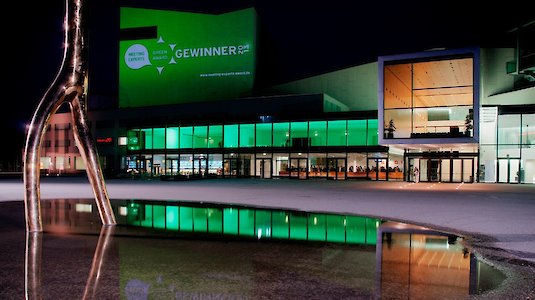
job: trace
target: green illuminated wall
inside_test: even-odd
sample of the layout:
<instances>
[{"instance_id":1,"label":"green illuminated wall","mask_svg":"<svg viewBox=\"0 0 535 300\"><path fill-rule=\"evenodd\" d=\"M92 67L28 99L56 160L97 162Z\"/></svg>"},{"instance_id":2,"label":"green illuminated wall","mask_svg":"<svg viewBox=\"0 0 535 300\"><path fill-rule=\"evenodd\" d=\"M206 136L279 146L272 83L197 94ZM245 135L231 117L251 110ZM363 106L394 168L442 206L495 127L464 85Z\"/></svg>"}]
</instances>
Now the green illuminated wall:
<instances>
[{"instance_id":1,"label":"green illuminated wall","mask_svg":"<svg viewBox=\"0 0 535 300\"><path fill-rule=\"evenodd\" d=\"M148 149L181 149L228 148L275 147L290 147L293 138L308 138L312 146L378 146L378 123L376 119L369 120L348 120L297 122L214 125L159 128L135 129L127 131L128 149L134 151Z\"/></svg>"},{"instance_id":2,"label":"green illuminated wall","mask_svg":"<svg viewBox=\"0 0 535 300\"><path fill-rule=\"evenodd\" d=\"M376 241L377 228L381 221L377 219L358 216L312 213L279 210L259 209L240 207L193 207L185 205L151 204L137 201L127 204L127 225L189 233L195 232L205 234L222 235L261 239L278 239L312 241L354 244L365 244L374 245Z\"/></svg>"},{"instance_id":3,"label":"green illuminated wall","mask_svg":"<svg viewBox=\"0 0 535 300\"><path fill-rule=\"evenodd\" d=\"M252 90L255 72L255 58L256 12L251 8L217 15L132 8L120 8L120 29L128 29L146 27L156 27L157 37L149 39L121 40L119 47L119 107L134 107L230 99L249 95Z\"/></svg>"}]
</instances>

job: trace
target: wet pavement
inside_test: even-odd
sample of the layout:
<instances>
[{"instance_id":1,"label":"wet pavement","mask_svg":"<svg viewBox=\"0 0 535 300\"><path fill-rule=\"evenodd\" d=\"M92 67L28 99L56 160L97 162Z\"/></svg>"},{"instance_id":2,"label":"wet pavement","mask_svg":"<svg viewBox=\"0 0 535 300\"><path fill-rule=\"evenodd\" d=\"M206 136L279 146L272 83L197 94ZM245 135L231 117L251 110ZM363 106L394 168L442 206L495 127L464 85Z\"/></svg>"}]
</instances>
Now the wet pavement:
<instances>
[{"instance_id":1,"label":"wet pavement","mask_svg":"<svg viewBox=\"0 0 535 300\"><path fill-rule=\"evenodd\" d=\"M504 282L495 290L479 297L491 298L506 295L510 298L521 299L533 298L535 249L535 186L530 185L474 184L407 183L401 182L357 182L277 180L231 179L188 182L175 182L116 180L107 180L110 196L117 199L141 198L170 200L175 199L190 201L211 201L219 203L252 204L256 206L295 209L309 211L357 214L385 218L396 221L410 222L465 236L463 242L480 259L502 270L507 276ZM88 198L93 196L85 178L44 178L41 191L43 198L73 197ZM1 180L0 185L0 200L22 200L22 184L20 180Z\"/></svg>"}]
</instances>

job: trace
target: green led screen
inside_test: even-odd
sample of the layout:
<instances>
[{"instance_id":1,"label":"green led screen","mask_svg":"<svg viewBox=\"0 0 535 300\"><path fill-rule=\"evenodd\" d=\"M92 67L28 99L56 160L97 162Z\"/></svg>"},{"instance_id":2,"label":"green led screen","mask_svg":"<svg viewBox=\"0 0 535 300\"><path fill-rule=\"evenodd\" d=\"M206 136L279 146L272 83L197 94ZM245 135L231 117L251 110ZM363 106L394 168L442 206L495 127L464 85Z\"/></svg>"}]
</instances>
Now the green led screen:
<instances>
[{"instance_id":1,"label":"green led screen","mask_svg":"<svg viewBox=\"0 0 535 300\"><path fill-rule=\"evenodd\" d=\"M256 14L253 8L215 15L195 13L133 8L120 8L120 30L130 30L156 27L156 36L152 38L141 37L121 40L119 47L119 107L135 107L232 99L250 95L253 85L255 70L255 52Z\"/></svg>"}]
</instances>

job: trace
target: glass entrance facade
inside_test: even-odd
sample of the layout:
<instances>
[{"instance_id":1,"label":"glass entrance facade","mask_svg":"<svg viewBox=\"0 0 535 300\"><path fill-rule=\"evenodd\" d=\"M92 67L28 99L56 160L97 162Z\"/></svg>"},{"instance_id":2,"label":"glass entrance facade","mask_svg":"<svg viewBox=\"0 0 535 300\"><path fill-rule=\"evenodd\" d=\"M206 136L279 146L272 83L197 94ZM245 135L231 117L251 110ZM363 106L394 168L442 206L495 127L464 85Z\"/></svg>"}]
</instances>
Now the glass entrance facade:
<instances>
[{"instance_id":1,"label":"glass entrance facade","mask_svg":"<svg viewBox=\"0 0 535 300\"><path fill-rule=\"evenodd\" d=\"M387 179L385 166L380 177L376 167L368 164L368 157L375 157L378 150L383 153L381 157L386 161L388 156L387 148L378 145L378 126L377 119L337 120L234 124L214 124L194 126L176 126L130 129L127 133L127 161L137 162L129 165L147 176L242 177L275 178L294 178L298 179L319 178L340 180L351 179Z\"/></svg>"},{"instance_id":2,"label":"glass entrance facade","mask_svg":"<svg viewBox=\"0 0 535 300\"><path fill-rule=\"evenodd\" d=\"M479 175L479 181L484 182L517 183L535 183L535 113L526 113L510 112L503 108L497 107L486 107L482 109L484 113L481 125L482 129L481 131Z\"/></svg>"}]
</instances>

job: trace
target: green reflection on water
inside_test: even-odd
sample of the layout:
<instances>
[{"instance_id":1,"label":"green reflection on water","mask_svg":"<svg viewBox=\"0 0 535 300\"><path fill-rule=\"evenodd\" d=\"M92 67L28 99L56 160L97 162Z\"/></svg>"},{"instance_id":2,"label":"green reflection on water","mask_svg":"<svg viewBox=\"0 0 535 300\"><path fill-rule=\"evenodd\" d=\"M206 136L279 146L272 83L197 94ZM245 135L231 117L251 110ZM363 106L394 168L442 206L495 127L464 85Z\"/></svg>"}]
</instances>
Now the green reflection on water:
<instances>
[{"instance_id":1,"label":"green reflection on water","mask_svg":"<svg viewBox=\"0 0 535 300\"><path fill-rule=\"evenodd\" d=\"M219 236L233 236L262 239L277 239L292 240L375 245L376 241L377 228L381 221L380 219L349 215L342 215L279 210L258 209L235 206L230 207L218 206L195 206L180 203L164 204L159 203L149 204L142 201L132 200L127 206L127 214L126 219L127 225L181 232L191 232L206 233Z\"/></svg>"}]
</instances>

